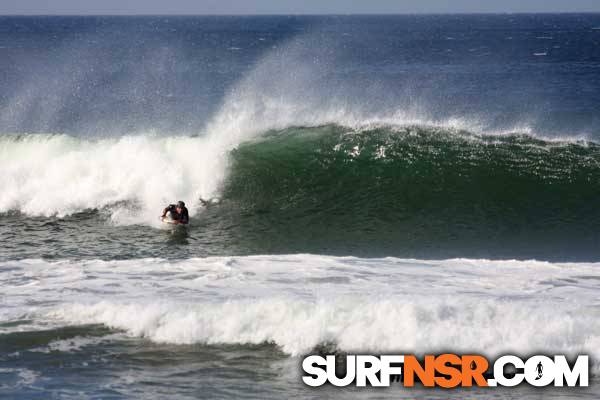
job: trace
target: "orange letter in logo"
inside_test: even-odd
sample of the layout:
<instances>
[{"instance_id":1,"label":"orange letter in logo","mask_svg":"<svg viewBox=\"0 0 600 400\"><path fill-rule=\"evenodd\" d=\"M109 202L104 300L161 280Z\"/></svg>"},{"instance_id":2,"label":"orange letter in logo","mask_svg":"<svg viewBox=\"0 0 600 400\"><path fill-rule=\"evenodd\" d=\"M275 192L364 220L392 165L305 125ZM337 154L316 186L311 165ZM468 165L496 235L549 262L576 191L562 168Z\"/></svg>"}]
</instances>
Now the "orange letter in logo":
<instances>
[{"instance_id":1,"label":"orange letter in logo","mask_svg":"<svg viewBox=\"0 0 600 400\"><path fill-rule=\"evenodd\" d=\"M462 358L462 386L471 387L473 384L473 380L476 382L477 386L483 387L487 387L488 383L483 374L487 371L489 364L485 357L476 355L464 355Z\"/></svg>"},{"instance_id":2,"label":"orange letter in logo","mask_svg":"<svg viewBox=\"0 0 600 400\"><path fill-rule=\"evenodd\" d=\"M435 359L433 355L426 355L424 359L425 368L422 368L416 357L413 355L405 355L404 360L404 387L414 387L414 375L416 374L423 385L427 387L434 387L434 380L435 372L434 365Z\"/></svg>"},{"instance_id":3,"label":"orange letter in logo","mask_svg":"<svg viewBox=\"0 0 600 400\"><path fill-rule=\"evenodd\" d=\"M454 354L442 354L435 358L435 367L436 371L444 375L435 377L435 383L439 386L445 388L453 388L459 385L462 380L462 374L459 366L462 364L460 357Z\"/></svg>"}]
</instances>

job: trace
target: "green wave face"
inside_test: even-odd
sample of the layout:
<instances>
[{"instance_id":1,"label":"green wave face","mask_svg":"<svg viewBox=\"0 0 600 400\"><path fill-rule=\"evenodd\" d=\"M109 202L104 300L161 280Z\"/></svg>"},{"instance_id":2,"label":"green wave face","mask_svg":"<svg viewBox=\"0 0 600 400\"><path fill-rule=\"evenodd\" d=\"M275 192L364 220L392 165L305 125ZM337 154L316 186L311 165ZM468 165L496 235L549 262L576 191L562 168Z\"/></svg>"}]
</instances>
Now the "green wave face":
<instances>
[{"instance_id":1,"label":"green wave face","mask_svg":"<svg viewBox=\"0 0 600 400\"><path fill-rule=\"evenodd\" d=\"M381 127L358 131L333 125L314 128L293 128L270 132L257 141L243 144L233 151L229 178L224 187L225 213L234 216L245 233L244 242L254 239L253 246L265 251L286 252L295 251L366 255L384 254L419 257L477 256L482 257L551 257L568 258L569 253L597 258L600 187L600 147L593 143L545 141L525 135L480 136L460 131L428 127Z\"/></svg>"}]
</instances>

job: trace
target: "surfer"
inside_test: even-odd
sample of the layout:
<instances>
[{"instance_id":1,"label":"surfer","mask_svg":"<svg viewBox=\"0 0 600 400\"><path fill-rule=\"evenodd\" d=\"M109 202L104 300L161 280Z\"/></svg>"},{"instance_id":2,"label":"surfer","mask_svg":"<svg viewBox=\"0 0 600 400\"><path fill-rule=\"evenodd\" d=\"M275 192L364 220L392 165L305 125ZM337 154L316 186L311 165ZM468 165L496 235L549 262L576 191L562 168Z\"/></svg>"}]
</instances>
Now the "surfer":
<instances>
[{"instance_id":1,"label":"surfer","mask_svg":"<svg viewBox=\"0 0 600 400\"><path fill-rule=\"evenodd\" d=\"M166 207L163 211L161 218L168 218L174 222L172 223L179 224L189 224L189 213L183 201L178 201L176 205L172 204Z\"/></svg>"},{"instance_id":2,"label":"surfer","mask_svg":"<svg viewBox=\"0 0 600 400\"><path fill-rule=\"evenodd\" d=\"M539 380L543 375L543 366L541 362L541 360L537 365L536 369L537 373L537 378L536 376L535 380Z\"/></svg>"}]
</instances>

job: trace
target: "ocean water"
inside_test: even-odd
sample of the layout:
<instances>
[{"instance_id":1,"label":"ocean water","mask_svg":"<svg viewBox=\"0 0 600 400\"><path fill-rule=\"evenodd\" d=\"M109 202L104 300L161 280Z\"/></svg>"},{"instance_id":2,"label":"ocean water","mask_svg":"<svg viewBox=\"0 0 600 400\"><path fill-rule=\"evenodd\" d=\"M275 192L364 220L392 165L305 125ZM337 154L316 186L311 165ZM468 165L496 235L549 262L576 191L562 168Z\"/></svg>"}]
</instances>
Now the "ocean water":
<instances>
[{"instance_id":1,"label":"ocean water","mask_svg":"<svg viewBox=\"0 0 600 400\"><path fill-rule=\"evenodd\" d=\"M600 14L543 15L180 17L0 17L0 397L7 398L485 398L598 397L595 382L600 371L600 210ZM591 355L592 387L577 389L437 390L391 388L386 390L309 388L301 383L301 356L323 351L387 353L477 352L492 357L505 353ZM192 222L187 229L166 229L157 219L164 205L181 199L187 202Z\"/></svg>"}]
</instances>

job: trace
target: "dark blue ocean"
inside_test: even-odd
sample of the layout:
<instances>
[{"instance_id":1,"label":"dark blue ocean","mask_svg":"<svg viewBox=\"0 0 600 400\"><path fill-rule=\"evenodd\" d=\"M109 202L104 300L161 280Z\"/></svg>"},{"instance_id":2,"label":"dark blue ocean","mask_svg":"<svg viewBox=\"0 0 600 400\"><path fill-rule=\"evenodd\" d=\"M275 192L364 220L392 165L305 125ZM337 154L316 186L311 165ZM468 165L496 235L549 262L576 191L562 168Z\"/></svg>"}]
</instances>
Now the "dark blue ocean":
<instances>
[{"instance_id":1,"label":"dark blue ocean","mask_svg":"<svg viewBox=\"0 0 600 400\"><path fill-rule=\"evenodd\" d=\"M600 14L507 14L499 15L288 16L0 17L0 398L345 398L598 397L597 388L538 391L524 387L501 391L368 390L310 389L301 382L301 356L328 349L341 353L472 352L493 356L506 353L590 354L592 381L598 374L600 263ZM164 206L181 199L187 203L192 218L189 227L172 229L157 219Z\"/></svg>"},{"instance_id":2,"label":"dark blue ocean","mask_svg":"<svg viewBox=\"0 0 600 400\"><path fill-rule=\"evenodd\" d=\"M543 135L593 135L598 133L598 64L600 60L598 15L507 15L442 16L202 17L1 17L1 126L4 132L31 132L106 135L149 129L171 132L199 132L222 105L223 98L268 55L289 51L263 85L263 91L277 92L279 85L297 85L295 93L285 93L291 98L342 104L365 112L382 114L417 109L419 116L439 120L455 118L479 122L489 129L528 128Z\"/></svg>"}]
</instances>

